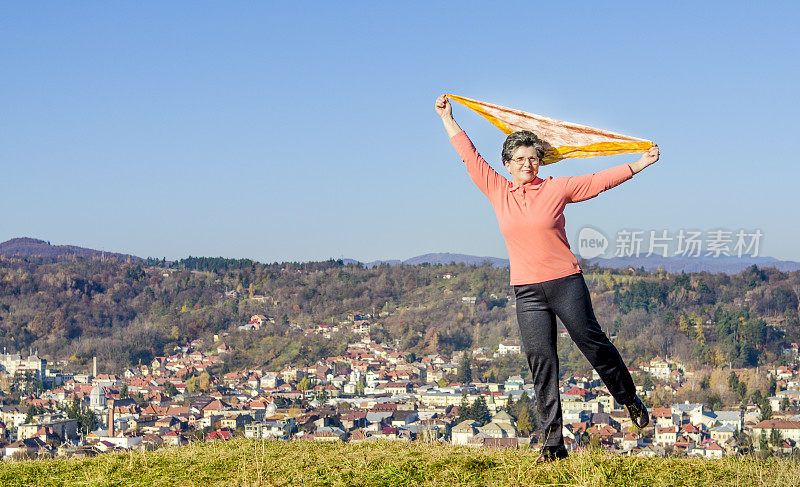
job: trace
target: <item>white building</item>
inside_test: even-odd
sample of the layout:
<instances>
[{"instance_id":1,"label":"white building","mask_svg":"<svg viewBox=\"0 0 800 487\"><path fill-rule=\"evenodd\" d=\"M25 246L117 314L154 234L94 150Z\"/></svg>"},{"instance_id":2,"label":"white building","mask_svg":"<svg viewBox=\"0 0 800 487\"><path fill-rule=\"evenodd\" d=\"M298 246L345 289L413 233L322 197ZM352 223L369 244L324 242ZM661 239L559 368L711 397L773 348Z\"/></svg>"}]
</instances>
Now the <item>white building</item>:
<instances>
[{"instance_id":1,"label":"white building","mask_svg":"<svg viewBox=\"0 0 800 487\"><path fill-rule=\"evenodd\" d=\"M3 353L0 357L0 371L5 372L12 376L19 374L22 375L29 371L35 379L42 380L46 374L46 360L38 357L38 352L31 352L27 358L22 358L21 354L14 354L6 353L4 349Z\"/></svg>"},{"instance_id":2,"label":"white building","mask_svg":"<svg viewBox=\"0 0 800 487\"><path fill-rule=\"evenodd\" d=\"M514 354L521 354L521 346L517 341L510 340L499 343L498 352L499 355Z\"/></svg>"}]
</instances>

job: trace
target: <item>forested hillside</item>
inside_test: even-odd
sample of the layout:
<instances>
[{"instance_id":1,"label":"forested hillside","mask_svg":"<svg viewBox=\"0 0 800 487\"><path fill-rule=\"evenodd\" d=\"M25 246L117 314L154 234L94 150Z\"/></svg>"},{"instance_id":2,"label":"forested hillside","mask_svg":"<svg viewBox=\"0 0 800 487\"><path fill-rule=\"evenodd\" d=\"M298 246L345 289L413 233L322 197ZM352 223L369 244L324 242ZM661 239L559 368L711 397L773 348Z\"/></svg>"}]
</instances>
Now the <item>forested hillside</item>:
<instances>
[{"instance_id":1,"label":"forested hillside","mask_svg":"<svg viewBox=\"0 0 800 487\"><path fill-rule=\"evenodd\" d=\"M401 351L418 354L438 352L447 355L466 348L495 347L501 340L518 337L507 269L488 266L440 265L366 267L339 261L264 264L247 260L191 257L171 264L153 259L137 264L76 258L63 259L0 257L0 345L14 351L35 347L49 360L70 359L70 367L84 370L93 355L111 372L171 351L175 345L221 332L231 333L224 341L235 350L227 365L279 367L287 363L311 363L319 357L343 353L352 336L340 331L329 338L301 331L322 324L337 324L353 313L374 314L371 336L377 341L396 340ZM779 361L781 345L798 339L798 300L800 272L786 273L754 266L739 274L674 274L592 269L585 270L598 318L629 362L666 354L697 364L746 366ZM587 364L566 338L561 345L565 368L582 369ZM258 313L275 319L262 330L240 331L236 328Z\"/></svg>"}]
</instances>

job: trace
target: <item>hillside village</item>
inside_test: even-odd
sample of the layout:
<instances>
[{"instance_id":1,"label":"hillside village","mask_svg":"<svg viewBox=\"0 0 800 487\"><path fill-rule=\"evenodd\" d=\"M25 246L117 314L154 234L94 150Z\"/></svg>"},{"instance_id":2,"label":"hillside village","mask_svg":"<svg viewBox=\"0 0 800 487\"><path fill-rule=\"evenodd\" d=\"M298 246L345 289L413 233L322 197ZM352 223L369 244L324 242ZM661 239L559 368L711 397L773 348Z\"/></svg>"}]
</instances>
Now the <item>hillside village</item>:
<instances>
[{"instance_id":1,"label":"hillside village","mask_svg":"<svg viewBox=\"0 0 800 487\"><path fill-rule=\"evenodd\" d=\"M84 374L68 374L55 371L32 350L27 357L3 351L0 374L24 390L20 404L3 404L0 408L0 451L5 459L48 457L86 457L116 451L164 448L201 440L228 440L237 436L288 440L362 442L381 438L402 441L443 442L474 447L515 448L536 447L538 439L529 419L511 415L512 405L528 402L533 396L532 385L513 375L502 383L474 381L454 382L465 353L472 362L488 361L500 354L521 354L519 343L505 341L497 349L477 348L446 358L438 353L414 358L385 343L375 343L368 334L375 317L354 312L341 326L354 331L360 339L348 345L346 354L320 358L312 367L286 367L280 370L243 369L216 374L210 373L230 352L224 332L208 340L198 339L175 348L172 354L126 370L121 376L99 373L96 365ZM761 404L750 401L739 408L710 410L705 405L682 402L651 409L651 425L637 431L621 406L614 401L597 376L564 376L561 382L565 442L570 450L598 445L621 454L647 456L682 454L714 458L757 450L792 455L800 445L800 373L797 366L798 344L783 350L790 365L763 368L758 372L775 381L775 392ZM630 367L633 373L644 376L677 394L690 378L706 371L690 371L677 360L656 359ZM255 314L242 330L270 325L270 318ZM328 334L327 326L303 330L303 333ZM735 381L746 369L724 370ZM479 416L465 414L465 408L480 412ZM653 391L640 389L645 398Z\"/></svg>"}]
</instances>

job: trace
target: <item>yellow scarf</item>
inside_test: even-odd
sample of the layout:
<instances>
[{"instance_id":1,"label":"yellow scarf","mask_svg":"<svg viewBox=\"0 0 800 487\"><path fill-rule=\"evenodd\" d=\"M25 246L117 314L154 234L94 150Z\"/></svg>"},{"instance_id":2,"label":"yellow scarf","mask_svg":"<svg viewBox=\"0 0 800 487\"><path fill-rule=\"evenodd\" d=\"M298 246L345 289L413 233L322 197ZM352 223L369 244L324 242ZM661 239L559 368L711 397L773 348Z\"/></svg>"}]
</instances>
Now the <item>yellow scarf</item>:
<instances>
[{"instance_id":1,"label":"yellow scarf","mask_svg":"<svg viewBox=\"0 0 800 487\"><path fill-rule=\"evenodd\" d=\"M458 102L480 114L506 134L522 130L532 131L549 145L541 164L549 164L565 158L582 158L611 155L647 152L654 144L650 141L555 119L454 95L448 94L448 98Z\"/></svg>"}]
</instances>

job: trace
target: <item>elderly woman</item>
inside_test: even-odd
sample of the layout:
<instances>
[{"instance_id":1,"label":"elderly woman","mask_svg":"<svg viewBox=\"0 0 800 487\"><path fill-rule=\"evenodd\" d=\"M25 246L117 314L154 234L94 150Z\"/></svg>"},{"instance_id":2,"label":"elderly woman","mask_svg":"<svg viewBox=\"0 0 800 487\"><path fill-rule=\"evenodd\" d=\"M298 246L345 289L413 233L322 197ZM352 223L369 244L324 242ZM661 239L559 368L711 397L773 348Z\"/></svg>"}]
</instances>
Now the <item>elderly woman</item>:
<instances>
[{"instance_id":1,"label":"elderly woman","mask_svg":"<svg viewBox=\"0 0 800 487\"><path fill-rule=\"evenodd\" d=\"M636 162L615 167L589 175L543 179L538 177L539 163L544 154L545 144L533 132L523 131L510 134L502 147L502 161L512 177L512 182L498 174L479 154L465 133L454 120L449 100L443 95L436 100L435 109L441 118L453 145L463 161L472 180L490 201L495 211L509 253L511 282L515 291L517 319L524 349L533 379L536 402L542 429L542 451L537 462L553 461L567 456L562 434L562 415L558 382L559 368L556 347L556 316L562 321L573 340L600 376L615 400L626 407L634 424L643 429L649 422L649 414L636 392L632 378L619 353L601 329L594 315L588 289L576 258L571 252L566 235L563 211L566 204L587 200L626 181L659 158L658 146L654 146Z\"/></svg>"}]
</instances>

